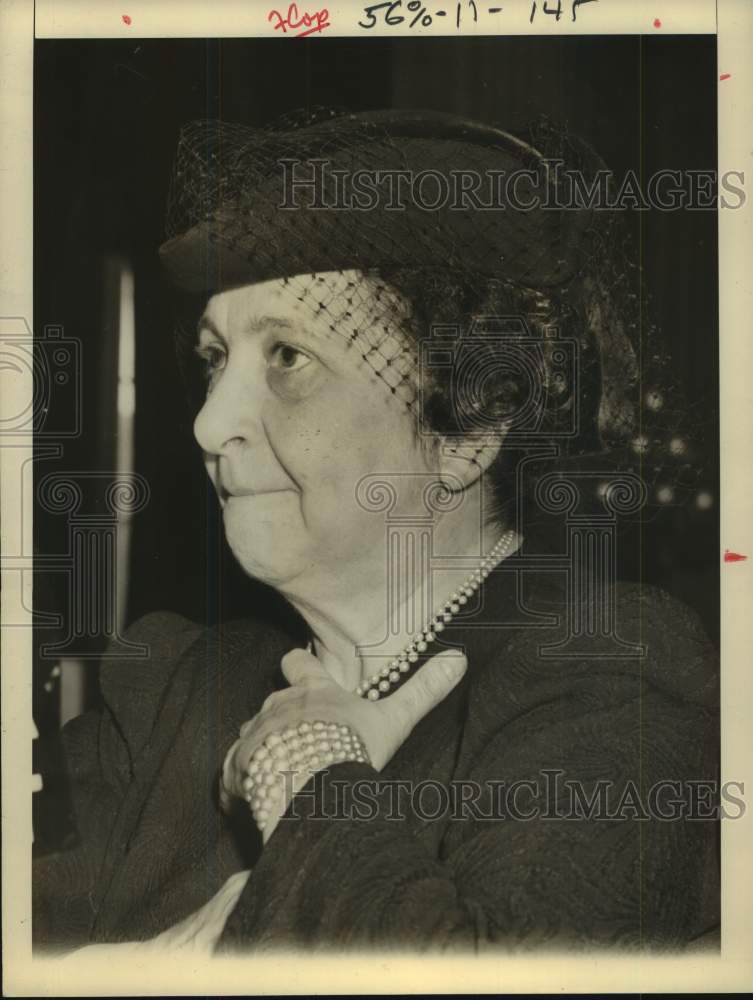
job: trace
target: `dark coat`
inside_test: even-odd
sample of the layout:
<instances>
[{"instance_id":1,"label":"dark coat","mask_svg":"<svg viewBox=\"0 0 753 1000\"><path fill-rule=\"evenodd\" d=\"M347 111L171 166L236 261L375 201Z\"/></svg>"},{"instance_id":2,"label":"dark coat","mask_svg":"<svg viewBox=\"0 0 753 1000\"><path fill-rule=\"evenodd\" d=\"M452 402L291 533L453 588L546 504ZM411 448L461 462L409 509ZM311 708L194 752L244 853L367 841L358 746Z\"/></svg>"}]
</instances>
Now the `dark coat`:
<instances>
[{"instance_id":1,"label":"dark coat","mask_svg":"<svg viewBox=\"0 0 753 1000\"><path fill-rule=\"evenodd\" d=\"M671 815L671 799L688 799L688 784L656 791L656 782L718 781L718 678L715 654L691 611L659 590L623 584L611 591L620 639L645 646L645 655L598 639L581 649L540 650L566 636L565 597L551 574L533 572L516 596L515 577L499 568L486 582L483 606L443 632L444 642L466 647L469 671L455 690L421 721L382 773L356 763L340 764L312 779L264 847L244 803L227 819L216 805L219 768L242 723L256 714L266 696L282 684L278 662L293 640L251 619L207 630L169 612L149 615L131 628L128 638L151 646L147 661L105 660L100 674L104 706L70 722L63 732L80 840L78 847L34 862L34 937L38 945L56 946L144 939L155 935L204 905L234 871L253 867L250 879L227 923L218 948L390 946L401 948L596 946L679 948L712 934L719 921L718 819L657 819L657 808ZM689 808L703 817L714 795L691 797ZM411 790L367 785L388 779L412 782ZM588 816L588 796L598 812Z\"/></svg>"}]
</instances>

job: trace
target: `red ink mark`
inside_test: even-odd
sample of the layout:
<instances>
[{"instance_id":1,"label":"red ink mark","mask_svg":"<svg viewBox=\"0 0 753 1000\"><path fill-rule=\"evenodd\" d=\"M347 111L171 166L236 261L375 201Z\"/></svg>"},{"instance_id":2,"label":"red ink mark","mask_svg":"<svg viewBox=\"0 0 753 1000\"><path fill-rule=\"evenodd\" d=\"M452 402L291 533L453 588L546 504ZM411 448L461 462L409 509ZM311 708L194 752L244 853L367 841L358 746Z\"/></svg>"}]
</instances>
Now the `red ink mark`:
<instances>
[{"instance_id":1,"label":"red ink mark","mask_svg":"<svg viewBox=\"0 0 753 1000\"><path fill-rule=\"evenodd\" d=\"M131 25L132 21L131 17L129 15L125 14L121 16L123 21L126 25Z\"/></svg>"},{"instance_id":2,"label":"red ink mark","mask_svg":"<svg viewBox=\"0 0 753 1000\"><path fill-rule=\"evenodd\" d=\"M302 37L321 31L330 26L328 9L324 8L314 13L305 12L300 16L296 3L291 3L288 8L286 17L282 15L276 10L271 10L268 15L267 21L277 18L277 22L274 26L274 30L282 29L284 35L288 30L297 31L296 37ZM307 30L298 31L302 27Z\"/></svg>"},{"instance_id":3,"label":"red ink mark","mask_svg":"<svg viewBox=\"0 0 753 1000\"><path fill-rule=\"evenodd\" d=\"M658 29L659 28L661 28L662 24L661 20L659 18L655 18L653 22L653 26Z\"/></svg>"},{"instance_id":4,"label":"red ink mark","mask_svg":"<svg viewBox=\"0 0 753 1000\"><path fill-rule=\"evenodd\" d=\"M732 74L728 73L724 73L719 76L719 80L722 81L730 78Z\"/></svg>"},{"instance_id":5,"label":"red ink mark","mask_svg":"<svg viewBox=\"0 0 753 1000\"><path fill-rule=\"evenodd\" d=\"M726 550L725 549L724 556L724 562L735 562L747 560L747 556Z\"/></svg>"}]
</instances>

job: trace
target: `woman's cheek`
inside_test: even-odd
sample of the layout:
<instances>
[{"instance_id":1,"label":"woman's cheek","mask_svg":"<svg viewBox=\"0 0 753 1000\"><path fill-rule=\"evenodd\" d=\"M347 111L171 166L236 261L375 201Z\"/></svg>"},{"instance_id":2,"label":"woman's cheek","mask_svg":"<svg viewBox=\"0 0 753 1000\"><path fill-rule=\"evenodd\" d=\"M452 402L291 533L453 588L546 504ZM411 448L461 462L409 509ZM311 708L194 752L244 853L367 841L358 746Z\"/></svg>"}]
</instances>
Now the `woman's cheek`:
<instances>
[{"instance_id":1,"label":"woman's cheek","mask_svg":"<svg viewBox=\"0 0 753 1000\"><path fill-rule=\"evenodd\" d=\"M274 397L279 401L282 406L293 406L318 395L325 391L331 376L327 369L319 362L312 360L300 370L292 371L283 371L270 368L267 373L267 383Z\"/></svg>"}]
</instances>

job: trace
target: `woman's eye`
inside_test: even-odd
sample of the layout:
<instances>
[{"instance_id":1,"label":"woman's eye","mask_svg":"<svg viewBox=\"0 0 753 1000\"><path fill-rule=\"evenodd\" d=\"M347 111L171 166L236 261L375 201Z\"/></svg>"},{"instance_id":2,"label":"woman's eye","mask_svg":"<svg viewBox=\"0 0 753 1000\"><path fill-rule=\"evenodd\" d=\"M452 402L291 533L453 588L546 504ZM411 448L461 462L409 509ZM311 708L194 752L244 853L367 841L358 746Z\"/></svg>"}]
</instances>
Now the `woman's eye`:
<instances>
[{"instance_id":1,"label":"woman's eye","mask_svg":"<svg viewBox=\"0 0 753 1000\"><path fill-rule=\"evenodd\" d=\"M283 343L279 343L274 346L271 353L269 361L270 367L282 372L290 372L297 371L307 366L313 359L291 345Z\"/></svg>"},{"instance_id":2,"label":"woman's eye","mask_svg":"<svg viewBox=\"0 0 753 1000\"><path fill-rule=\"evenodd\" d=\"M209 380L225 367L227 356L225 350L218 345L211 344L196 347L196 354L203 363L204 375Z\"/></svg>"}]
</instances>

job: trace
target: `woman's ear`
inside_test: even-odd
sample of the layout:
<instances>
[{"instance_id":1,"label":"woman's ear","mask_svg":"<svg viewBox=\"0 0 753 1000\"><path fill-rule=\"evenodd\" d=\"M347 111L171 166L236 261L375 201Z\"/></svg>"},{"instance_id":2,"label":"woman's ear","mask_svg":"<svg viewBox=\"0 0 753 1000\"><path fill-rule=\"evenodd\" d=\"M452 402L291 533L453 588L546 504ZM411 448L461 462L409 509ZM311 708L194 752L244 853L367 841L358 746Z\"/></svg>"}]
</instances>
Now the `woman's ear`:
<instances>
[{"instance_id":1,"label":"woman's ear","mask_svg":"<svg viewBox=\"0 0 753 1000\"><path fill-rule=\"evenodd\" d=\"M465 490L479 479L482 474L488 470L500 452L507 431L506 427L497 429L491 433L477 433L464 437L442 437L438 446L438 459L440 476L450 490L456 491L459 481Z\"/></svg>"}]
</instances>

